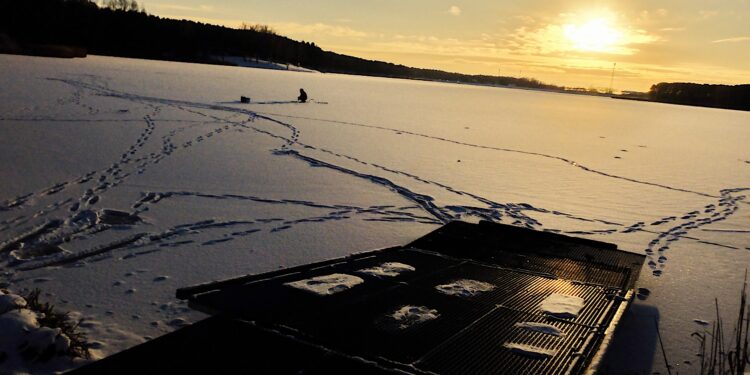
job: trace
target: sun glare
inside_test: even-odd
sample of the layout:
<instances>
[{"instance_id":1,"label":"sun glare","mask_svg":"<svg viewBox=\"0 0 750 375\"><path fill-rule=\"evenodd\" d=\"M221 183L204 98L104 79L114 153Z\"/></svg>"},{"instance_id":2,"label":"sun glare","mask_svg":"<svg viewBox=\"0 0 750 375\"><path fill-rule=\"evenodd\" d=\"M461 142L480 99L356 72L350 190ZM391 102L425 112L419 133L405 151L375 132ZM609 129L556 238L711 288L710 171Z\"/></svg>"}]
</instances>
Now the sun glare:
<instances>
[{"instance_id":1,"label":"sun glare","mask_svg":"<svg viewBox=\"0 0 750 375\"><path fill-rule=\"evenodd\" d=\"M579 51L600 52L614 52L620 43L623 36L622 32L611 26L608 20L604 18L598 18L589 20L581 24L570 24L564 25L563 30L565 38L572 43L572 48Z\"/></svg>"}]
</instances>

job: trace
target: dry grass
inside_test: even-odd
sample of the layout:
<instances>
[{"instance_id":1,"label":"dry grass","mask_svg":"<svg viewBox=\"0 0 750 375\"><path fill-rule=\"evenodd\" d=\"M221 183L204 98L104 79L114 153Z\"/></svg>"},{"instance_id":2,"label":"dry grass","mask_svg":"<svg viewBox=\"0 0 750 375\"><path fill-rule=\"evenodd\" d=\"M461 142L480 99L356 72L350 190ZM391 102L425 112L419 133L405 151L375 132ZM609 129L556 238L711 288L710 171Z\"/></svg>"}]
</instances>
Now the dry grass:
<instances>
[{"instance_id":1,"label":"dry grass","mask_svg":"<svg viewBox=\"0 0 750 375\"><path fill-rule=\"evenodd\" d=\"M70 318L69 313L62 313L56 310L55 307L47 302L42 303L39 299L40 289L35 289L23 296L27 302L26 308L41 314L37 320L41 326L52 328L59 328L71 341L67 354L71 356L90 359L89 346L85 334L79 331L79 323Z\"/></svg>"},{"instance_id":2,"label":"dry grass","mask_svg":"<svg viewBox=\"0 0 750 375\"><path fill-rule=\"evenodd\" d=\"M750 308L747 297L747 270L744 283L740 298L740 305L732 336L728 338L724 336L724 323L721 318L719 308L718 300L715 300L716 312L716 317L711 331L696 332L692 334L698 341L700 346L701 370L701 375L742 375L750 370L750 338L749 334L750 318Z\"/></svg>"}]
</instances>

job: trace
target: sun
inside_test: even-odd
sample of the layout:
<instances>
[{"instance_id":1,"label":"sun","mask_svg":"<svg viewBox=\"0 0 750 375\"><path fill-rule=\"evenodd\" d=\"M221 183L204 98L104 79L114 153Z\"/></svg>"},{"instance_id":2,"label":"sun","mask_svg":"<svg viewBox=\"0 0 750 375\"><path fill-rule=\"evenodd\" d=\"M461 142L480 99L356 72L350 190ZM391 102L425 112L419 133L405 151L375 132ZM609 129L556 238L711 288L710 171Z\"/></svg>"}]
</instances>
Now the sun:
<instances>
[{"instance_id":1,"label":"sun","mask_svg":"<svg viewBox=\"0 0 750 375\"><path fill-rule=\"evenodd\" d=\"M581 24L567 24L563 26L563 31L565 38L572 44L571 48L579 51L596 52L615 52L623 37L623 33L611 25L608 19L604 18L595 18L587 21Z\"/></svg>"}]
</instances>

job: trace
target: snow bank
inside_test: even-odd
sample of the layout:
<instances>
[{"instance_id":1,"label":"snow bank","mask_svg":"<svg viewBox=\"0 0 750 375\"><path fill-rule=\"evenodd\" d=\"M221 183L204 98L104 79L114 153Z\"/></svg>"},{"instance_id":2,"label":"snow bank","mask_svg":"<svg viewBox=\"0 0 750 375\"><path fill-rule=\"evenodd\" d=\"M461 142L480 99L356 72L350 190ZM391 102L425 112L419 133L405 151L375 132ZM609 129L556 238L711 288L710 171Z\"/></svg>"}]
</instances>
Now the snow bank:
<instances>
[{"instance_id":1,"label":"snow bank","mask_svg":"<svg viewBox=\"0 0 750 375\"><path fill-rule=\"evenodd\" d=\"M24 307L26 306L26 300L20 296L13 294L7 294L0 290L0 314L3 314L11 310Z\"/></svg>"},{"instance_id":2,"label":"snow bank","mask_svg":"<svg viewBox=\"0 0 750 375\"><path fill-rule=\"evenodd\" d=\"M519 354L533 358L537 358L542 359L552 357L556 355L557 351L553 349L546 349L539 347L528 345L516 343L505 343L503 346L508 349L515 353Z\"/></svg>"},{"instance_id":3,"label":"snow bank","mask_svg":"<svg viewBox=\"0 0 750 375\"><path fill-rule=\"evenodd\" d=\"M27 302L23 297L13 294L0 291L0 304L9 308L0 312L0 373L4 374L25 373L49 373L67 370L82 364L87 360L72 357L67 354L72 341L58 328L54 328L41 326L38 320L42 318L40 314L26 308Z\"/></svg>"},{"instance_id":4,"label":"snow bank","mask_svg":"<svg viewBox=\"0 0 750 375\"><path fill-rule=\"evenodd\" d=\"M565 334L563 331L556 327L548 324L543 323L531 322L519 322L515 324L515 327L520 328L531 331L556 336L564 336Z\"/></svg>"},{"instance_id":5,"label":"snow bank","mask_svg":"<svg viewBox=\"0 0 750 375\"><path fill-rule=\"evenodd\" d=\"M576 318L584 306L584 299L579 297L561 294L557 293L553 293L540 303L540 309L547 315L565 319L568 318Z\"/></svg>"},{"instance_id":6,"label":"snow bank","mask_svg":"<svg viewBox=\"0 0 750 375\"><path fill-rule=\"evenodd\" d=\"M449 295L461 297L465 298L474 296L480 293L489 291L495 289L494 285L484 282L467 279L461 279L447 284L439 285L435 287L439 292Z\"/></svg>"},{"instance_id":7,"label":"snow bank","mask_svg":"<svg viewBox=\"0 0 750 375\"><path fill-rule=\"evenodd\" d=\"M358 273L366 274L371 276L380 277L394 277L404 272L415 271L414 267L409 265L397 262L386 262L381 265L356 271Z\"/></svg>"},{"instance_id":8,"label":"snow bank","mask_svg":"<svg viewBox=\"0 0 750 375\"><path fill-rule=\"evenodd\" d=\"M398 309L390 315L396 322L400 329L404 329L423 323L423 322L436 319L440 316L437 310L428 308L423 306L415 306L407 305Z\"/></svg>"},{"instance_id":9,"label":"snow bank","mask_svg":"<svg viewBox=\"0 0 750 375\"><path fill-rule=\"evenodd\" d=\"M364 282L364 280L356 276L345 274L337 274L325 275L297 281L286 283L284 285L314 293L322 296L335 294L349 289Z\"/></svg>"}]
</instances>

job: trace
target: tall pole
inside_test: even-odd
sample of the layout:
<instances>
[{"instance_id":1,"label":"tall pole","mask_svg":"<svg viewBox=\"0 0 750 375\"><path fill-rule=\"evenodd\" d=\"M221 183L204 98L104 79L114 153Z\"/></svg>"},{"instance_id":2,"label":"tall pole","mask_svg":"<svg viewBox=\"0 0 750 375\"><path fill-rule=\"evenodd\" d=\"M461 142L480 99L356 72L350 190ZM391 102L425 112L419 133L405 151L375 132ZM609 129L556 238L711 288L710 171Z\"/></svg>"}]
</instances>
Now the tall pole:
<instances>
[{"instance_id":1,"label":"tall pole","mask_svg":"<svg viewBox=\"0 0 750 375\"><path fill-rule=\"evenodd\" d=\"M613 66L611 75L610 88L610 94L614 93L613 92L613 84L614 76L615 72L616 62L612 64L614 65Z\"/></svg>"}]
</instances>

